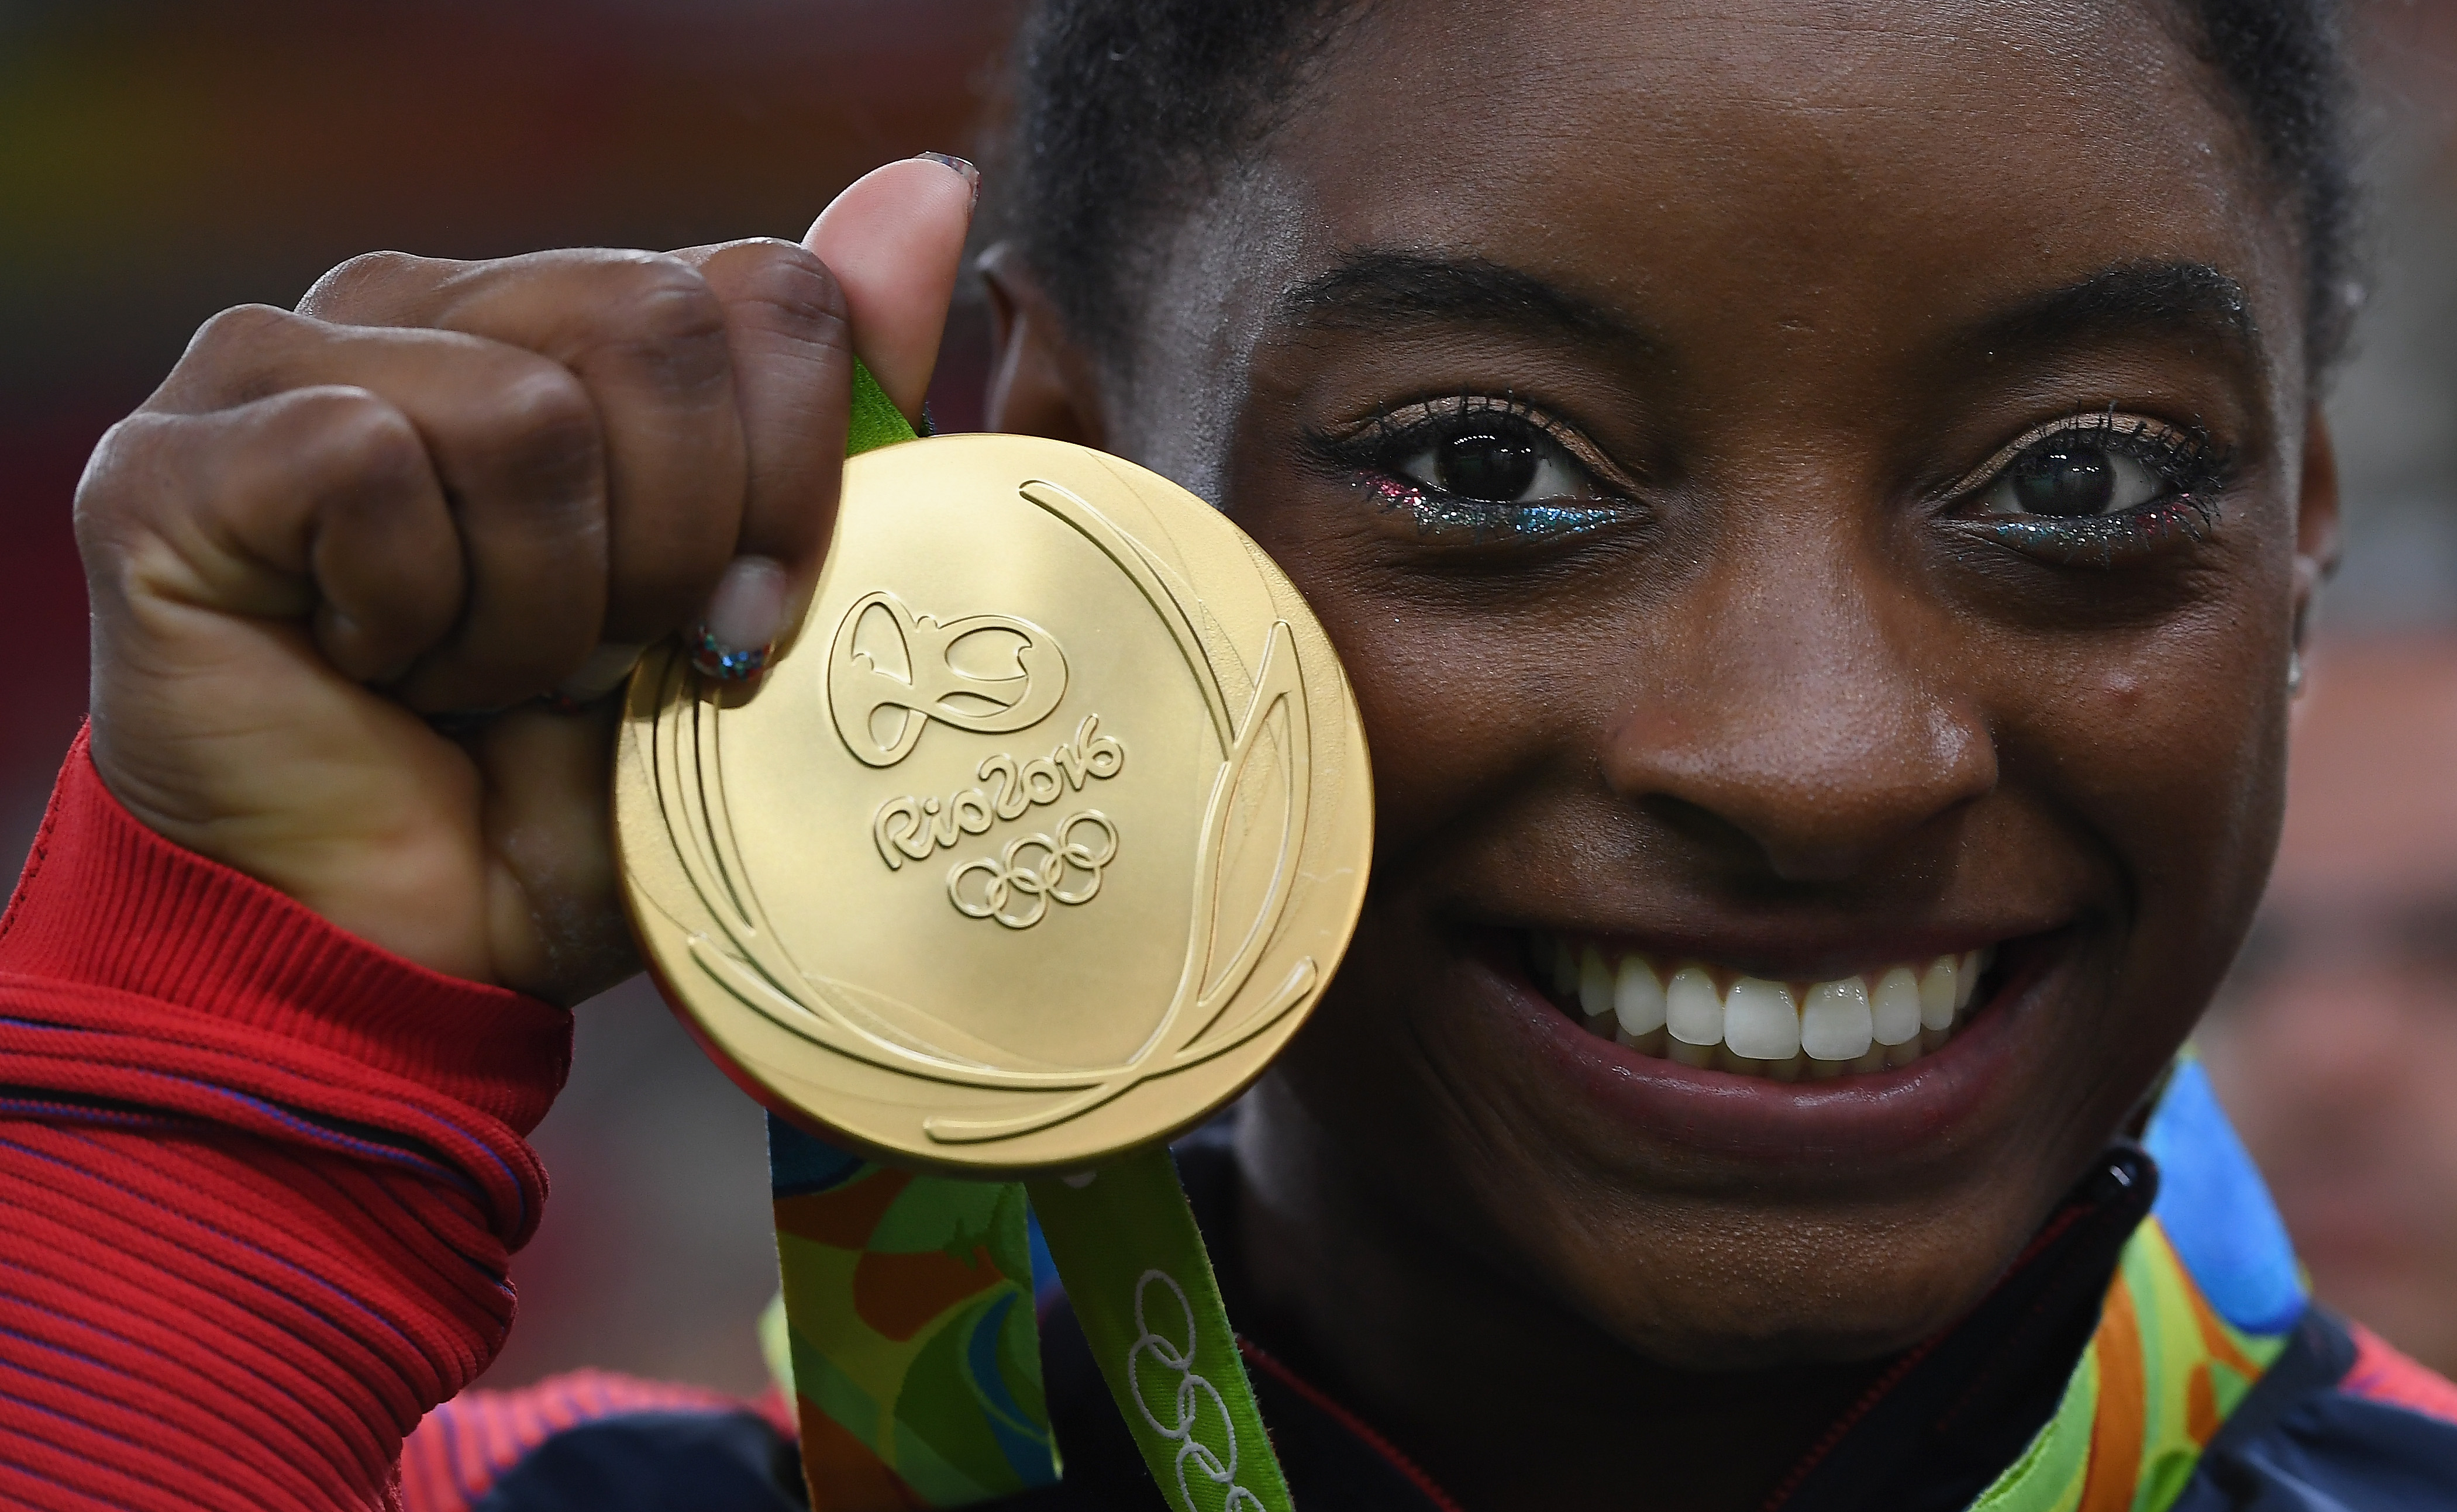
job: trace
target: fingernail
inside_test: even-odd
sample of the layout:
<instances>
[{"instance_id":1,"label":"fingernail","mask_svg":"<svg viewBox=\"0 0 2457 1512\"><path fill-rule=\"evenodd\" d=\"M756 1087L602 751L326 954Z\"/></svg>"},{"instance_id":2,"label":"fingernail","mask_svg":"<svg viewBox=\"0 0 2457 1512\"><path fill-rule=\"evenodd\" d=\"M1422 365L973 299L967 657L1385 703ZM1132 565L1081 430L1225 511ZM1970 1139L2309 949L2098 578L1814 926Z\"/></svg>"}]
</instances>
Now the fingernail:
<instances>
[{"instance_id":1,"label":"fingernail","mask_svg":"<svg viewBox=\"0 0 2457 1512\"><path fill-rule=\"evenodd\" d=\"M553 692L554 699L577 705L591 703L611 691L627 679L645 648L637 644L609 643L599 645L576 671L558 684Z\"/></svg>"},{"instance_id":2,"label":"fingernail","mask_svg":"<svg viewBox=\"0 0 2457 1512\"><path fill-rule=\"evenodd\" d=\"M703 621L692 635L692 664L702 675L720 681L744 681L762 672L781 629L786 604L787 582L783 568L772 559L747 555L729 565L711 600Z\"/></svg>"},{"instance_id":3,"label":"fingernail","mask_svg":"<svg viewBox=\"0 0 2457 1512\"><path fill-rule=\"evenodd\" d=\"M978 168L969 160L949 154L934 152L926 152L916 155L921 158L939 163L965 178L969 193L968 211L978 205L981 177Z\"/></svg>"}]
</instances>

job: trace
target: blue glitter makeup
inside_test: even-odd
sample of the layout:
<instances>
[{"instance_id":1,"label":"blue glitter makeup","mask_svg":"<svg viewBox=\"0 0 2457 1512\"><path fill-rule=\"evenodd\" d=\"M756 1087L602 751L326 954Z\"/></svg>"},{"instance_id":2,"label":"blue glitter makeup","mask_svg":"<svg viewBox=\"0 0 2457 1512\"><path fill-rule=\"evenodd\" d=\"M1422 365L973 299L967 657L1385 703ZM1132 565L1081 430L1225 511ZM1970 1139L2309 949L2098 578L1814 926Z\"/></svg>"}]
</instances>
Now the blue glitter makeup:
<instances>
[{"instance_id":1,"label":"blue glitter makeup","mask_svg":"<svg viewBox=\"0 0 2457 1512\"><path fill-rule=\"evenodd\" d=\"M1419 538L1479 544L1560 538L1592 532L1628 520L1628 506L1617 503L1576 503L1564 501L1521 504L1465 499L1398 478L1384 476L1364 479L1361 486L1378 507L1409 518Z\"/></svg>"},{"instance_id":2,"label":"blue glitter makeup","mask_svg":"<svg viewBox=\"0 0 2457 1512\"><path fill-rule=\"evenodd\" d=\"M1945 500L1962 510L1959 522L2013 550L2063 566L2116 567L2179 544L2203 542L2216 535L2220 518L2219 500L2231 479L2232 460L2201 433L2112 409L2067 417L2025 432L1944 493Z\"/></svg>"},{"instance_id":3,"label":"blue glitter makeup","mask_svg":"<svg viewBox=\"0 0 2457 1512\"><path fill-rule=\"evenodd\" d=\"M1349 475L1379 513L1405 521L1419 542L1447 547L1533 545L1572 540L1641 518L1644 512L1621 488L1634 489L1620 469L1583 436L1515 398L1462 395L1401 405L1340 435L1309 437L1309 446L1328 468Z\"/></svg>"},{"instance_id":4,"label":"blue glitter makeup","mask_svg":"<svg viewBox=\"0 0 2457 1512\"><path fill-rule=\"evenodd\" d=\"M1987 518L1977 522L1990 538L2008 547L2062 564L2110 567L2179 538L2200 542L2214 536L2220 516L2217 504L2188 496L2175 496L2158 506L2114 515L2056 520Z\"/></svg>"}]
</instances>

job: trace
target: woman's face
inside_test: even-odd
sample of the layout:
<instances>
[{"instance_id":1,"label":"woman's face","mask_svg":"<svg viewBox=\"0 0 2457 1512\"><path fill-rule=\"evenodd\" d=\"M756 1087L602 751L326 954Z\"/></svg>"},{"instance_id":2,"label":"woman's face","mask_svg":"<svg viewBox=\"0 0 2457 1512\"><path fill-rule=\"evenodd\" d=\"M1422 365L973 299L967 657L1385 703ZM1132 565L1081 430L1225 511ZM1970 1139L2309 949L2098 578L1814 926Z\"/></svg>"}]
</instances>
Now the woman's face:
<instances>
[{"instance_id":1,"label":"woman's face","mask_svg":"<svg viewBox=\"0 0 2457 1512\"><path fill-rule=\"evenodd\" d=\"M2159 13L2138 6L1493 3L1367 8L1261 152L1167 237L1135 344L1097 404L1104 439L1217 498L1299 582L1337 643L1365 712L1378 790L1373 894L1338 982L1263 1097L1264 1147L1368 1196L1356 1211L1433 1227L1659 1360L1712 1365L1866 1357L1932 1331L1973 1303L2141 1097L2196 1017L2237 944L2274 845L2292 623L2332 507L2306 418L2301 253L2236 112ZM1768 1004L1812 999L1810 1039L1850 1061L1724 1058L1785 1046ZM1990 964L1948 1039L1935 964L1973 952ZM1670 989L1674 1036L1724 1016L1724 1052L1679 1051L1629 961ZM1627 983L1636 1047L1582 1011ZM1926 981L1930 1030L1887 1047Z\"/></svg>"}]
</instances>

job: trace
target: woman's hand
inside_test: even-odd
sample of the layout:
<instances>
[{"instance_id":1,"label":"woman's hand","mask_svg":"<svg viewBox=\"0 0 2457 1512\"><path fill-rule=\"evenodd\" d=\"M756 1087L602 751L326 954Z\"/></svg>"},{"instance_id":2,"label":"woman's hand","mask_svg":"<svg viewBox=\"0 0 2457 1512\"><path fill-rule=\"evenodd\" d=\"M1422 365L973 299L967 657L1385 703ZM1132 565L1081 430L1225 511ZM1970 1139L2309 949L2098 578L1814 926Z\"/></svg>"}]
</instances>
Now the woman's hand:
<instances>
[{"instance_id":1,"label":"woman's hand","mask_svg":"<svg viewBox=\"0 0 2457 1512\"><path fill-rule=\"evenodd\" d=\"M271 884L350 931L435 971L570 1003L635 970L611 857L608 807L612 705L552 713L539 695L588 698L612 688L640 645L695 624L746 651L789 633L812 594L837 497L855 350L910 416L927 384L969 219L973 176L928 158L882 167L839 195L801 245L760 239L673 253L564 251L476 263L372 254L323 277L295 313L242 306L208 322L161 389L102 440L78 492L76 516L93 610L93 758L106 785L138 819L172 841Z\"/></svg>"}]
</instances>

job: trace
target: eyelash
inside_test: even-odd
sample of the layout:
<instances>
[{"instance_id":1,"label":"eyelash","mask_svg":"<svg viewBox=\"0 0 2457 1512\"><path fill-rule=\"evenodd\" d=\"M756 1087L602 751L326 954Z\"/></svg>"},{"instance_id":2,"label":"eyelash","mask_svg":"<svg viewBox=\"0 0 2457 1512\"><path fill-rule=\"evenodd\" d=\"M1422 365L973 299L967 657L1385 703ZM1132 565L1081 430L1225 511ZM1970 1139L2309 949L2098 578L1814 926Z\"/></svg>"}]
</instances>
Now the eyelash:
<instances>
[{"instance_id":1,"label":"eyelash","mask_svg":"<svg viewBox=\"0 0 2457 1512\"><path fill-rule=\"evenodd\" d=\"M1968 517L1961 522L2009 547L2064 564L2110 566L2180 538L2202 541L2217 530L2220 519L2219 497L2232 480L2233 457L2202 432L2182 429L2147 417L2110 410L2065 417L2026 432L1942 493L1943 501L1955 506L1972 504L2007 477L2022 457L2055 443L2076 441L2123 453L2166 481L2170 492L2138 507L2108 515L2074 517Z\"/></svg>"},{"instance_id":2,"label":"eyelash","mask_svg":"<svg viewBox=\"0 0 2457 1512\"><path fill-rule=\"evenodd\" d=\"M1629 520L1634 507L1627 494L1636 490L1616 465L1581 435L1518 397L1468 394L1416 401L1390 408L1345 431L1311 433L1305 442L1320 463L1353 476L1377 508L1408 518L1420 539L1446 544L1485 545L1550 542L1597 531ZM1558 451L1598 492L1570 501L1507 502L1469 498L1402 473L1399 467L1412 458L1461 434L1469 422L1492 425L1497 422Z\"/></svg>"},{"instance_id":3,"label":"eyelash","mask_svg":"<svg viewBox=\"0 0 2457 1512\"><path fill-rule=\"evenodd\" d=\"M1517 397L1469 394L1395 405L1345 431L1311 433L1306 443L1320 463L1352 475L1376 507L1409 519L1420 540L1474 546L1542 543L1581 536L1631 520L1638 486L1582 435ZM1960 522L2006 546L2067 565L2114 565L2180 538L2205 541L2220 523L2218 498L2232 480L2233 458L2203 433L2112 409L2064 417L2022 434L1939 495L1947 505L1969 505L2003 480L2025 455L2058 442L2078 442L2122 452L2168 483L2168 493L2139 507L2103 516L1966 518ZM1599 492L1576 501L1505 502L1463 497L1399 471L1402 463L1460 433L1469 421L1491 425L1497 420L1559 452Z\"/></svg>"}]
</instances>

